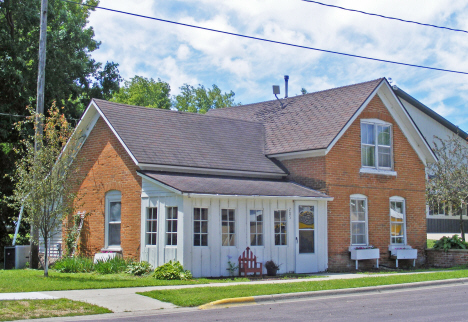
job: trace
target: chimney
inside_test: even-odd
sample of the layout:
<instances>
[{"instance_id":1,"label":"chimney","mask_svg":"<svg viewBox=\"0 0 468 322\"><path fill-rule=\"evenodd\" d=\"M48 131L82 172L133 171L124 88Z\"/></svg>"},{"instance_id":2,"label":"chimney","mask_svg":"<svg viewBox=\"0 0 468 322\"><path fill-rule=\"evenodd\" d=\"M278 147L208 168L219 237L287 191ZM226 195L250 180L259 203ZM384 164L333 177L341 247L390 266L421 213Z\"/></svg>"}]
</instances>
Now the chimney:
<instances>
[{"instance_id":1,"label":"chimney","mask_svg":"<svg viewBox=\"0 0 468 322\"><path fill-rule=\"evenodd\" d=\"M289 76L287 75L284 76L285 82L285 98L288 98L288 84Z\"/></svg>"}]
</instances>

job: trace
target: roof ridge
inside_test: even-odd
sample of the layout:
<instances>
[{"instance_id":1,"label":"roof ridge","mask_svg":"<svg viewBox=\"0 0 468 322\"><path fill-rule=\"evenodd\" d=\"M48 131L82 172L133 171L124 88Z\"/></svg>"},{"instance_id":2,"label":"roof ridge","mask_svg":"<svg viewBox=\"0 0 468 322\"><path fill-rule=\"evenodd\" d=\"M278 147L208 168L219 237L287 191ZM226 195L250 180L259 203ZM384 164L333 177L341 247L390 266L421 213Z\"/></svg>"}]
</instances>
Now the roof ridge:
<instances>
[{"instance_id":1,"label":"roof ridge","mask_svg":"<svg viewBox=\"0 0 468 322\"><path fill-rule=\"evenodd\" d=\"M236 119L226 117L217 115L212 115L196 113L181 111L164 109L158 108L146 107L121 103L114 102L101 99L92 98L92 101L99 102L99 101L111 104L115 104L120 106L127 107L143 109L150 111L151 110L159 112L167 112L175 114L189 115L191 116L200 117L217 118L225 120L252 123L262 125L264 124L261 122L254 121L250 120L246 120Z\"/></svg>"}]
</instances>

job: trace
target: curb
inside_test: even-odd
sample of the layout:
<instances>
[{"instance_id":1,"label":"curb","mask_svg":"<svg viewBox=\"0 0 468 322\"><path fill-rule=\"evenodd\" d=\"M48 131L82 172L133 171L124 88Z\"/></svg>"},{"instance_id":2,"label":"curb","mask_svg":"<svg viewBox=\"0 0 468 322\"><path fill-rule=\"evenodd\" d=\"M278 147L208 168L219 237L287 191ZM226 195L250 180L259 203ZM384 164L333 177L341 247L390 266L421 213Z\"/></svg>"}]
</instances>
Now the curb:
<instances>
[{"instance_id":1,"label":"curb","mask_svg":"<svg viewBox=\"0 0 468 322\"><path fill-rule=\"evenodd\" d=\"M459 278L457 279L453 279L430 281L419 282L398 284L377 286L342 289L319 291L315 291L292 293L277 294L235 298L231 298L219 300L202 305L197 308L202 309L212 309L235 304L256 304L286 300L310 298L317 298L331 296L336 296L352 294L361 294L390 291L405 289L414 289L435 286L457 284L463 284L468 283L468 278Z\"/></svg>"}]
</instances>

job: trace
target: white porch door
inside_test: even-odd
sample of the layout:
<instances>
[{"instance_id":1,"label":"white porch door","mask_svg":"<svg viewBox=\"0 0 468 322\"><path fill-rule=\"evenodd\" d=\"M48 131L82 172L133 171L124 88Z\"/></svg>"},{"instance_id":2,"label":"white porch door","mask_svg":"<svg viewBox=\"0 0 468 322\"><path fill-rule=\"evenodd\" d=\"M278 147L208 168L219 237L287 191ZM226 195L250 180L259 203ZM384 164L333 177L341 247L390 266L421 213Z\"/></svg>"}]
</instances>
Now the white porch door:
<instances>
[{"instance_id":1,"label":"white porch door","mask_svg":"<svg viewBox=\"0 0 468 322\"><path fill-rule=\"evenodd\" d=\"M317 258L317 233L321 233L316 231L317 225L317 219L318 211L317 202L312 202L309 201L305 202L295 202L295 230L296 236L295 240L296 244L296 273L309 273L318 271Z\"/></svg>"}]
</instances>

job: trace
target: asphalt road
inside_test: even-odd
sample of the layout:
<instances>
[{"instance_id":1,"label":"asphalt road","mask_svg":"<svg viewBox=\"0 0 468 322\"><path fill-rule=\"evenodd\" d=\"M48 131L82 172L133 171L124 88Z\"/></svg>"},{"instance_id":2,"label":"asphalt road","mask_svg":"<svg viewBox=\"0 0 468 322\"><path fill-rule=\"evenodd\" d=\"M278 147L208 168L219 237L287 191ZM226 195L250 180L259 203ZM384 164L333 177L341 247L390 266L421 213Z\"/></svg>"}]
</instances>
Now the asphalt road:
<instances>
[{"instance_id":1,"label":"asphalt road","mask_svg":"<svg viewBox=\"0 0 468 322\"><path fill-rule=\"evenodd\" d=\"M170 312L157 311L154 315L146 316L136 316L112 319L112 321L203 321L277 321L377 321L468 321L468 285L450 285L419 289L410 289L406 290L378 292L364 295L360 294L292 301L234 307L208 310L187 309L174 310Z\"/></svg>"}]
</instances>

